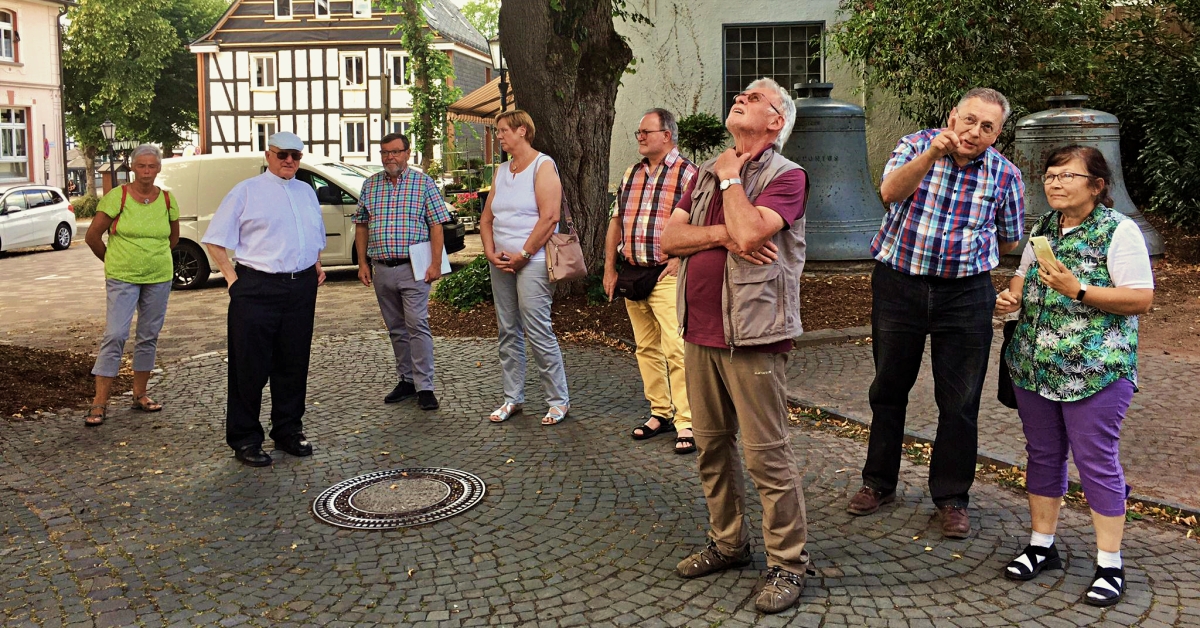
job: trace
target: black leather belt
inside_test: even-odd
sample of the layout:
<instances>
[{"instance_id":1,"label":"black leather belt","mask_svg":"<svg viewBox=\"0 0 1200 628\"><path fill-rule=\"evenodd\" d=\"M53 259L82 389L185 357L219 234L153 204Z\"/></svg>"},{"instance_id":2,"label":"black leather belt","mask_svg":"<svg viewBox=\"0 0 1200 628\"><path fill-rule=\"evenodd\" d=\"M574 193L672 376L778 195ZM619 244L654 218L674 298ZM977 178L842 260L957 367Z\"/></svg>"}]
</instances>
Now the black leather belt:
<instances>
[{"instance_id":1,"label":"black leather belt","mask_svg":"<svg viewBox=\"0 0 1200 628\"><path fill-rule=\"evenodd\" d=\"M375 263L378 263L388 267L395 267L401 265L410 263L410 258L395 258L393 259L384 259L374 260Z\"/></svg>"},{"instance_id":2,"label":"black leather belt","mask_svg":"<svg viewBox=\"0 0 1200 628\"><path fill-rule=\"evenodd\" d=\"M239 274L246 272L270 278L281 279L292 279L301 278L311 274L315 273L316 266L315 265L303 270L295 272L273 273L263 271L238 263L236 263L236 269Z\"/></svg>"}]
</instances>

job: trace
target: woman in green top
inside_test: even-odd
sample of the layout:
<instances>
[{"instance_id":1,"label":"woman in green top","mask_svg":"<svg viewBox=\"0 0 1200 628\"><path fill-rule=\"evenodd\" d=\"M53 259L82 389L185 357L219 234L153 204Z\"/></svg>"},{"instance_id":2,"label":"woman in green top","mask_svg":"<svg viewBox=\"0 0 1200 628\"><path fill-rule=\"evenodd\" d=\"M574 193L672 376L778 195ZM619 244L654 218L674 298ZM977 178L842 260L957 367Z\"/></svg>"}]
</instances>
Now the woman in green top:
<instances>
[{"instance_id":1,"label":"woman in green top","mask_svg":"<svg viewBox=\"0 0 1200 628\"><path fill-rule=\"evenodd\" d=\"M162 152L154 145L140 145L131 154L133 182L111 190L101 199L85 240L93 252L105 265L107 299L106 328L94 368L96 394L85 420L86 426L99 426L106 420L107 404L113 379L117 376L124 347L135 310L138 316L134 354L133 409L155 413L163 408L147 395L149 375L154 366L157 341L165 316L173 272L172 252L179 239L179 210L172 195L153 184L161 168ZM102 238L107 231L107 244Z\"/></svg>"}]
</instances>

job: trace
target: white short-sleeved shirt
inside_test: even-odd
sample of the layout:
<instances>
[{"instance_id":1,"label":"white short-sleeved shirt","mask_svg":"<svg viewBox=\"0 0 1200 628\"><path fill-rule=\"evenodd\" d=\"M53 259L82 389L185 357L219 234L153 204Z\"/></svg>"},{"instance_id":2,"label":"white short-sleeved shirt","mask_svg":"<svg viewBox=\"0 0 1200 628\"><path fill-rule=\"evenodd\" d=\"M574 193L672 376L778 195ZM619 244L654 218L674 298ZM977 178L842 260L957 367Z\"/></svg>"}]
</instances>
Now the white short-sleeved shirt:
<instances>
[{"instance_id":1,"label":"white short-sleeved shirt","mask_svg":"<svg viewBox=\"0 0 1200 628\"><path fill-rule=\"evenodd\" d=\"M320 207L312 186L296 179L283 179L268 171L239 183L227 194L214 214L202 240L206 244L214 244L233 250L237 262L263 272L286 273L304 271L318 262L320 252L326 247L326 235Z\"/></svg>"},{"instance_id":2,"label":"white short-sleeved shirt","mask_svg":"<svg viewBox=\"0 0 1200 628\"><path fill-rule=\"evenodd\" d=\"M1147 246L1139 228L1133 220L1122 220L1115 229L1108 249L1107 262L1109 273L1115 287L1142 289L1154 289L1154 279ZM1027 244L1023 252L1022 257L1016 276L1024 278L1032 265L1036 260L1032 247ZM1075 227L1062 229L1064 234L1071 232Z\"/></svg>"}]
</instances>

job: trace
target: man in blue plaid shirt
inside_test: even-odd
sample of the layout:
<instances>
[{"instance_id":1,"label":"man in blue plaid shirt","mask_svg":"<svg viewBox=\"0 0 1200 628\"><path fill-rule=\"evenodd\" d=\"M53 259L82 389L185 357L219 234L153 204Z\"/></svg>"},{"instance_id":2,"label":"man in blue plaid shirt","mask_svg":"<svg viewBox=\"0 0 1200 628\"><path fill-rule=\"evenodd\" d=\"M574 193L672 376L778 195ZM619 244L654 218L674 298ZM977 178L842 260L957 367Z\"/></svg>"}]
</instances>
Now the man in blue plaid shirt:
<instances>
[{"instance_id":1,"label":"man in blue plaid shirt","mask_svg":"<svg viewBox=\"0 0 1200 628\"><path fill-rule=\"evenodd\" d=\"M939 417L929 474L929 492L940 515L944 537L967 538L971 528L967 507L975 473L978 410L992 342L991 317L997 295L988 272L998 264L1000 256L1016 248L1023 232L1024 188L1019 169L992 147L1011 111L1007 98L993 89L980 88L969 91L950 112L946 128L925 130L902 138L885 168L881 188L882 199L891 205L871 246L877 263L873 273L872 336L876 375L868 394L873 416L862 487L851 499L848 510L855 515L867 515L895 499L909 392L917 379L928 336Z\"/></svg>"},{"instance_id":2,"label":"man in blue plaid shirt","mask_svg":"<svg viewBox=\"0 0 1200 628\"><path fill-rule=\"evenodd\" d=\"M409 139L401 134L393 133L384 136L381 141L381 154L384 171L369 177L363 185L357 211L354 217L356 249L359 253L359 278L366 287L373 284L395 355L398 384L384 399L385 403L394 403L415 395L420 408L433 411L440 406L434 393L434 361L432 336L428 319L428 302L432 283L440 277L444 238L441 224L450 219L450 214L432 178L425 174L407 167L410 154ZM410 259L410 245L430 242L432 260L422 279L415 278Z\"/></svg>"}]
</instances>

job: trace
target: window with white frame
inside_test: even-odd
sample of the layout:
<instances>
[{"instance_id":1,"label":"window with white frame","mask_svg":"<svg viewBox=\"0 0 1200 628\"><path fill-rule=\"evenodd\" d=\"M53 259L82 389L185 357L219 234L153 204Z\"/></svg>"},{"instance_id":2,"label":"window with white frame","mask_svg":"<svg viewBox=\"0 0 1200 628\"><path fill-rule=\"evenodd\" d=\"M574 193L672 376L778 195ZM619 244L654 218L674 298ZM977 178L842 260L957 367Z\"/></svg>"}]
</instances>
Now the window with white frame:
<instances>
[{"instance_id":1,"label":"window with white frame","mask_svg":"<svg viewBox=\"0 0 1200 628\"><path fill-rule=\"evenodd\" d=\"M343 149L345 154L365 154L367 150L366 137L366 121L361 119L349 119L343 121Z\"/></svg>"},{"instance_id":2,"label":"window with white frame","mask_svg":"<svg viewBox=\"0 0 1200 628\"><path fill-rule=\"evenodd\" d=\"M360 53L343 55L342 60L342 87L352 89L365 87L365 56Z\"/></svg>"},{"instance_id":3,"label":"window with white frame","mask_svg":"<svg viewBox=\"0 0 1200 628\"><path fill-rule=\"evenodd\" d=\"M410 59L406 52L392 56L391 61L391 79L393 87L405 87L411 85L411 78Z\"/></svg>"},{"instance_id":4,"label":"window with white frame","mask_svg":"<svg viewBox=\"0 0 1200 628\"><path fill-rule=\"evenodd\" d=\"M367 18L371 17L372 8L371 4L371 0L352 0L352 6L353 16L357 18Z\"/></svg>"},{"instance_id":5,"label":"window with white frame","mask_svg":"<svg viewBox=\"0 0 1200 628\"><path fill-rule=\"evenodd\" d=\"M391 130L392 133L398 133L404 135L408 140L411 149L413 139L411 133L411 123L408 121L392 121ZM420 164L420 154L414 150L410 150L409 159L410 164Z\"/></svg>"},{"instance_id":6,"label":"window with white frame","mask_svg":"<svg viewBox=\"0 0 1200 628\"><path fill-rule=\"evenodd\" d=\"M253 129L252 142L253 140L253 150L258 151L267 151L270 137L277 132L277 121L273 119L256 119L252 121Z\"/></svg>"},{"instance_id":7,"label":"window with white frame","mask_svg":"<svg viewBox=\"0 0 1200 628\"><path fill-rule=\"evenodd\" d=\"M317 18L328 18L331 16L330 5L331 0L314 0L314 16Z\"/></svg>"},{"instance_id":8,"label":"window with white frame","mask_svg":"<svg viewBox=\"0 0 1200 628\"><path fill-rule=\"evenodd\" d=\"M0 61L7 61L12 62L16 60L16 44L17 40L14 28L15 18L13 12L0 10Z\"/></svg>"},{"instance_id":9,"label":"window with white frame","mask_svg":"<svg viewBox=\"0 0 1200 628\"><path fill-rule=\"evenodd\" d=\"M27 125L27 111L23 108L0 108L0 180L28 180Z\"/></svg>"},{"instance_id":10,"label":"window with white frame","mask_svg":"<svg viewBox=\"0 0 1200 628\"><path fill-rule=\"evenodd\" d=\"M250 56L250 60L251 88L257 90L272 90L276 89L276 62L274 54L256 54Z\"/></svg>"},{"instance_id":11,"label":"window with white frame","mask_svg":"<svg viewBox=\"0 0 1200 628\"><path fill-rule=\"evenodd\" d=\"M289 19L293 17L292 8L292 0L274 0L275 16L276 18Z\"/></svg>"},{"instance_id":12,"label":"window with white frame","mask_svg":"<svg viewBox=\"0 0 1200 628\"><path fill-rule=\"evenodd\" d=\"M724 25L725 61L725 112L731 108L735 97L753 81L762 77L772 78L789 90L797 83L820 82L823 78L822 44L824 25L820 23L787 23L773 24Z\"/></svg>"}]
</instances>

